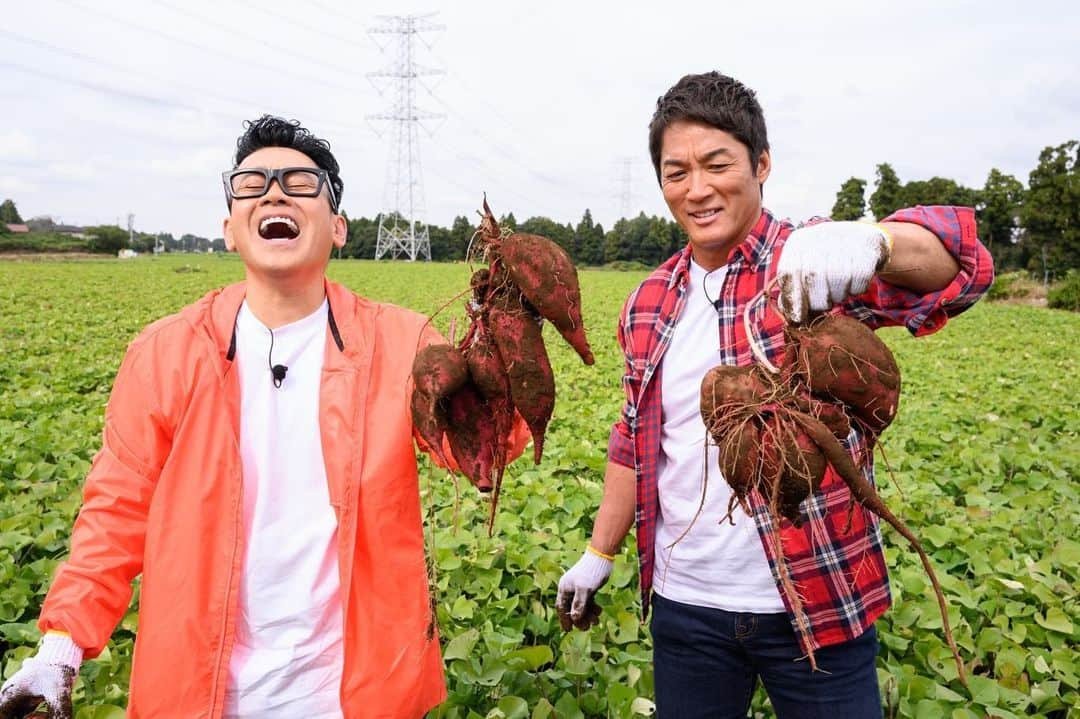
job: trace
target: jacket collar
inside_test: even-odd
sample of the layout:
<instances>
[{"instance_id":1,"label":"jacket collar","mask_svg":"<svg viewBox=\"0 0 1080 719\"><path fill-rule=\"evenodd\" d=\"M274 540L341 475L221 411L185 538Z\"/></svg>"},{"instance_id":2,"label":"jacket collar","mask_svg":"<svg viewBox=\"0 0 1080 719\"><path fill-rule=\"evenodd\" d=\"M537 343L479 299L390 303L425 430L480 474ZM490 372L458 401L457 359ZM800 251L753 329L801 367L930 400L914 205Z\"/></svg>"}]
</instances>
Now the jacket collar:
<instances>
[{"instance_id":1,"label":"jacket collar","mask_svg":"<svg viewBox=\"0 0 1080 719\"><path fill-rule=\"evenodd\" d=\"M226 287L210 295L209 328L220 353L228 368L235 357L236 320L246 294L246 284L241 282ZM328 350L331 343L340 354L351 355L345 348L358 349L360 345L359 329L355 321L357 296L339 284L324 278L325 291L328 302L328 325L329 337Z\"/></svg>"}]
</instances>

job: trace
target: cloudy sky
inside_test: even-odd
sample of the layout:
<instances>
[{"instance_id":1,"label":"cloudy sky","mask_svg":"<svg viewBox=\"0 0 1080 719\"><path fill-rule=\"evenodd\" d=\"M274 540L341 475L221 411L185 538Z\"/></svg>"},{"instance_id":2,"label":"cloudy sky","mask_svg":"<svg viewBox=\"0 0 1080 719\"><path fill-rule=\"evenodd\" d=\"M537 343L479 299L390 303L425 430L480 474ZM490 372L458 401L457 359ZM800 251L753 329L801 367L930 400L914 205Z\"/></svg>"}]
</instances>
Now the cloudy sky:
<instances>
[{"instance_id":1,"label":"cloudy sky","mask_svg":"<svg viewBox=\"0 0 1080 719\"><path fill-rule=\"evenodd\" d=\"M796 219L829 212L840 184L851 175L872 181L876 163L891 162L903 181L940 175L980 187L993 166L1026 181L1042 147L1080 138L1080 15L1068 2L924 2L647 2L395 0L239 3L228 0L36 0L4 3L0 36L0 196L13 198L24 218L45 214L75 224L125 223L130 211L139 230L219 236L225 208L220 183L244 120L267 112L297 119L329 140L343 168L345 210L352 216L374 216L387 205L387 174L393 132L369 116L393 112L393 85L368 75L394 67L394 36L369 32L382 25L376 16L437 13L427 21L444 29L419 35L413 56L421 67L444 71L418 84L416 106L434 115L418 133L427 220L446 226L457 215L474 215L485 190L496 214L512 211L519 220L538 214L576 224L586 207L607 227L622 214L628 191L630 213L666 214L648 159L645 130L657 97L685 73L718 69L756 88L768 122L774 164L765 203L778 214Z\"/></svg>"}]
</instances>

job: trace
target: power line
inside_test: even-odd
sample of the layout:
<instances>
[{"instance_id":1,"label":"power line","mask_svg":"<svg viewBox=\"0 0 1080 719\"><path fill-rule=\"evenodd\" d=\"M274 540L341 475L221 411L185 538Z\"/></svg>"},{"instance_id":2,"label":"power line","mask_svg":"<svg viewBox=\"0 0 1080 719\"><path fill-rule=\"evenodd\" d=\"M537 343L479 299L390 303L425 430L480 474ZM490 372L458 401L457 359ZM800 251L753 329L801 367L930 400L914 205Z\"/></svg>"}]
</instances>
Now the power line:
<instances>
[{"instance_id":1,"label":"power line","mask_svg":"<svg viewBox=\"0 0 1080 719\"><path fill-rule=\"evenodd\" d=\"M188 46L200 51L214 54L232 60L238 67L247 70L257 67L276 73L282 73L294 76L308 82L320 84L334 89L355 92L357 88L352 88L328 81L320 77L314 77L300 73L290 69L272 66L247 56L242 56L198 43L160 31L155 28L140 24L103 11L99 9L87 7L74 0L58 0L70 6L76 7L85 12L107 18L115 22L168 40L172 42Z\"/></svg>"},{"instance_id":2,"label":"power line","mask_svg":"<svg viewBox=\"0 0 1080 719\"><path fill-rule=\"evenodd\" d=\"M272 50L274 57L296 58L321 67L336 74L341 72L341 66L335 67L322 60L296 52L294 46L290 46L286 54L280 45L271 44L255 33L244 32L233 26L230 26L182 7L178 7L162 0L151 0L156 4L192 19L202 24L208 24L218 28L232 35L239 34L252 39L261 45ZM291 18L287 22L297 22ZM267 12L264 8L260 12Z\"/></svg>"}]
</instances>

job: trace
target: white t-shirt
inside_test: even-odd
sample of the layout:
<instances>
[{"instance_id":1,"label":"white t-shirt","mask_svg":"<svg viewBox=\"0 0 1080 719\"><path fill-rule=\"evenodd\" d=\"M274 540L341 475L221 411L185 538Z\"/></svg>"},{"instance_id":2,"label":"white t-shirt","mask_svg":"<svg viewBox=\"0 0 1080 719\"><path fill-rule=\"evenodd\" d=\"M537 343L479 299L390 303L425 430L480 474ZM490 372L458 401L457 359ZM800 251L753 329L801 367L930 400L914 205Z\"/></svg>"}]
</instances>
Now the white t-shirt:
<instances>
[{"instance_id":1,"label":"white t-shirt","mask_svg":"<svg viewBox=\"0 0 1080 719\"><path fill-rule=\"evenodd\" d=\"M686 303L662 362L661 385L663 415L659 466L659 503L655 547L654 590L666 599L731 611L765 613L784 612L784 606L774 580L753 519L737 506L731 514L735 526L723 519L732 493L718 467L718 450L710 440L706 456L706 429L700 414L700 384L707 371L720 363L719 317L710 300L718 298L727 272L726 266L707 274L704 269L692 261Z\"/></svg>"},{"instance_id":2,"label":"white t-shirt","mask_svg":"<svg viewBox=\"0 0 1080 719\"><path fill-rule=\"evenodd\" d=\"M325 300L314 314L270 332L243 303L236 320L237 360L241 390L240 446L243 476L243 526L245 546L235 644L232 652L225 712L226 719L257 717L261 719L341 719L340 690L343 661L343 625L337 545L337 520L330 503L319 426L319 393L329 306ZM288 368L280 387L274 385L270 366L280 364Z\"/></svg>"}]
</instances>

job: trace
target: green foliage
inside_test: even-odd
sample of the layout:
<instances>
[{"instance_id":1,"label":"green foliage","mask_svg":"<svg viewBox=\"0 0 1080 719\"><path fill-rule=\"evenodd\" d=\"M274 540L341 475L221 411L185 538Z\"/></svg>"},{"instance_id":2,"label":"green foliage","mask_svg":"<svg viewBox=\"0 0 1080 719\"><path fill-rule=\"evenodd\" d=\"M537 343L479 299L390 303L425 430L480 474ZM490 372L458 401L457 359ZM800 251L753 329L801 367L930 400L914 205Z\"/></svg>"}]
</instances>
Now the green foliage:
<instances>
[{"instance_id":1,"label":"green foliage","mask_svg":"<svg viewBox=\"0 0 1080 719\"><path fill-rule=\"evenodd\" d=\"M994 257L995 268L1000 272L1007 268L1021 268L1027 265L1027 259L1024 255L1025 245L1017 241L1019 211L1024 199L1024 188L1021 182L1012 176L1001 172L996 168L992 168L980 194L980 201L977 208L978 226L978 236Z\"/></svg>"},{"instance_id":2,"label":"green foliage","mask_svg":"<svg viewBox=\"0 0 1080 719\"><path fill-rule=\"evenodd\" d=\"M875 218L879 220L904 206L901 184L895 171L889 163L882 163L876 167L876 187L869 199L870 209Z\"/></svg>"},{"instance_id":3,"label":"green foliage","mask_svg":"<svg viewBox=\"0 0 1080 719\"><path fill-rule=\"evenodd\" d=\"M933 177L928 180L909 181L904 185L902 195L904 207L912 207L918 205L949 205L970 207L974 208L980 199L978 191L960 185L952 179L937 177Z\"/></svg>"},{"instance_id":4,"label":"green foliage","mask_svg":"<svg viewBox=\"0 0 1080 719\"><path fill-rule=\"evenodd\" d=\"M1028 300L1038 298L1043 292L1042 284L1033 280L1027 272L1021 271L1014 271L997 274L993 284L987 293L986 299L991 301L1012 300Z\"/></svg>"},{"instance_id":5,"label":"green foliage","mask_svg":"<svg viewBox=\"0 0 1080 719\"><path fill-rule=\"evenodd\" d=\"M1080 342L1080 316L1023 306L988 304L975 307L937 335L915 341L898 329L881 331L905 373L899 418L883 435L878 478L886 502L923 538L944 586L957 639L972 678L970 693L960 685L940 633L940 619L918 559L896 533L883 530L895 604L877 623L882 643L877 666L893 717L1033 716L1065 719L1080 700L1080 542L1080 406L1080 369L1075 348ZM645 272L611 272L581 271L584 311L597 364L587 368L548 326L544 331L560 390L541 466L520 459L509 467L493 537L486 536L487 499L421 459L422 504L433 533L439 627L451 696L432 716L462 719L497 717L631 717L647 715L653 697L650 635L641 623L633 541L620 552L611 581L597 597L605 609L601 624L588 632L561 633L553 608L557 578L582 552L601 494L608 431L620 412L622 359L614 338L618 309ZM79 507L81 482L100 441L104 404L126 345L144 325L243 275L243 265L233 256L193 262L190 255L115 261L0 263L0 357L0 584L0 669L10 677L38 640L35 618ZM392 301L431 314L468 285L465 264L367 262L331 261L331 277L376 300ZM132 644L137 626L137 599L100 658L84 664L76 690L77 716L109 716L126 703ZM456 300L434 320L443 333L456 317L460 335L464 300ZM772 716L760 691L754 701L756 717Z\"/></svg>"},{"instance_id":6,"label":"green foliage","mask_svg":"<svg viewBox=\"0 0 1080 719\"><path fill-rule=\"evenodd\" d=\"M833 220L860 220L866 212L866 201L865 197L866 181L852 176L844 182L836 196L836 200L830 215Z\"/></svg>"},{"instance_id":7,"label":"green foliage","mask_svg":"<svg viewBox=\"0 0 1080 719\"><path fill-rule=\"evenodd\" d=\"M18 224L22 224L23 220L19 214L14 201L10 199L5 199L0 205L0 225L7 223Z\"/></svg>"},{"instance_id":8,"label":"green foliage","mask_svg":"<svg viewBox=\"0 0 1080 719\"><path fill-rule=\"evenodd\" d=\"M594 222L590 210L586 209L581 220L575 229L575 245L578 254L574 258L580 265L597 265L603 262L604 242L604 231L602 226Z\"/></svg>"},{"instance_id":9,"label":"green foliage","mask_svg":"<svg viewBox=\"0 0 1080 719\"><path fill-rule=\"evenodd\" d=\"M23 234L12 234L4 236L0 241L0 252L62 253L75 252L89 252L88 240L51 232L31 232Z\"/></svg>"},{"instance_id":10,"label":"green foliage","mask_svg":"<svg viewBox=\"0 0 1080 719\"><path fill-rule=\"evenodd\" d=\"M1055 147L1047 147L1040 153L1038 166L1029 174L1027 198L1021 209L1021 220L1037 257L1030 261L1048 278L1060 275L1070 268L1080 268L1080 142L1074 140Z\"/></svg>"},{"instance_id":11,"label":"green foliage","mask_svg":"<svg viewBox=\"0 0 1080 719\"><path fill-rule=\"evenodd\" d=\"M631 260L618 260L603 264L602 269L607 270L625 272L647 272L652 271L653 267L637 261Z\"/></svg>"},{"instance_id":12,"label":"green foliage","mask_svg":"<svg viewBox=\"0 0 1080 719\"><path fill-rule=\"evenodd\" d=\"M1080 312L1080 271L1073 269L1068 271L1064 279L1050 288L1047 296L1048 306L1052 308L1068 310L1075 312Z\"/></svg>"},{"instance_id":13,"label":"green foliage","mask_svg":"<svg viewBox=\"0 0 1080 719\"><path fill-rule=\"evenodd\" d=\"M86 234L90 236L88 243L88 248L91 252L107 254L115 254L127 245L129 234L126 230L114 225L103 225L99 226L86 228Z\"/></svg>"},{"instance_id":14,"label":"green foliage","mask_svg":"<svg viewBox=\"0 0 1080 719\"><path fill-rule=\"evenodd\" d=\"M1022 269L1041 274L1045 283L1072 268L1080 268L1080 141L1073 140L1055 147L1047 147L1040 153L1038 166L1029 174L1029 190L1019 180L993 167L982 189L967 188L948 178L936 177L902 183L890 164L884 163L877 166L877 186L869 201L873 215L880 219L900 208L918 205L954 205L975 207L980 238L990 251L998 271ZM856 178L851 178L841 187L833 213L835 220L853 214L856 198ZM840 198L849 196L853 208L849 211Z\"/></svg>"}]
</instances>

